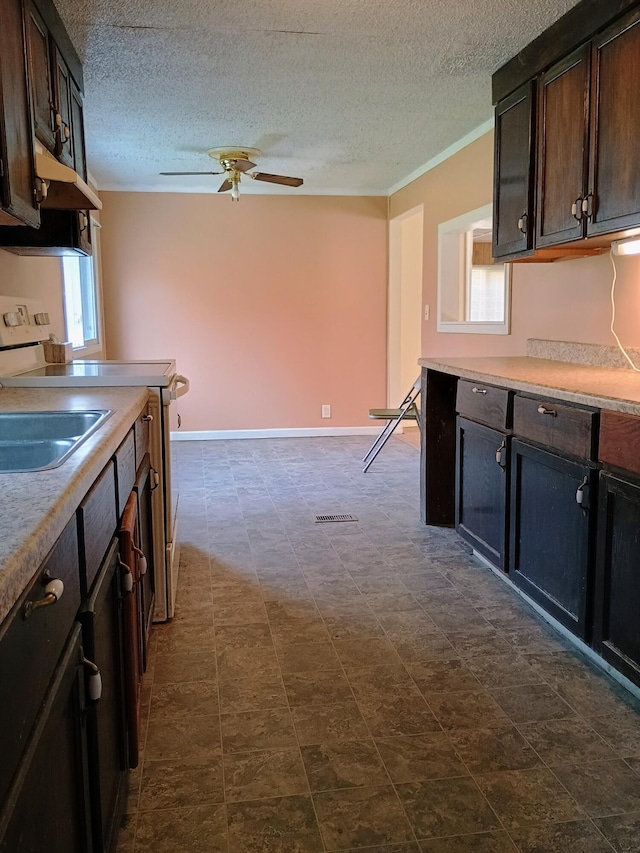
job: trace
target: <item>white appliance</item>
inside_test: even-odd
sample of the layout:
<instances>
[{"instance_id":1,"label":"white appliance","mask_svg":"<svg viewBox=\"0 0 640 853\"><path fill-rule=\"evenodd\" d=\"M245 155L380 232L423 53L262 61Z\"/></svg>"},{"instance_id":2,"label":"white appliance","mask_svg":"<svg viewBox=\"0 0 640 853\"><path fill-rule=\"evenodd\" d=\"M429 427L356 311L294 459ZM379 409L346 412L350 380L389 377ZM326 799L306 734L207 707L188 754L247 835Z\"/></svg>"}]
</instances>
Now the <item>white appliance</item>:
<instances>
[{"instance_id":1,"label":"white appliance","mask_svg":"<svg viewBox=\"0 0 640 853\"><path fill-rule=\"evenodd\" d=\"M42 346L36 342L47 338L49 333L49 318L39 301L10 297L0 297L0 387L33 387L147 386L150 392L149 411L153 416L150 426L150 454L153 473L157 486L152 493L152 505L155 569L155 592L154 621L166 621L174 615L179 563L179 548L177 539L178 475L179 456L175 443L171 444L170 433L179 429L179 416L174 402L189 391L189 380L176 373L175 360L124 361L102 360L77 360L62 364L46 364Z\"/></svg>"}]
</instances>

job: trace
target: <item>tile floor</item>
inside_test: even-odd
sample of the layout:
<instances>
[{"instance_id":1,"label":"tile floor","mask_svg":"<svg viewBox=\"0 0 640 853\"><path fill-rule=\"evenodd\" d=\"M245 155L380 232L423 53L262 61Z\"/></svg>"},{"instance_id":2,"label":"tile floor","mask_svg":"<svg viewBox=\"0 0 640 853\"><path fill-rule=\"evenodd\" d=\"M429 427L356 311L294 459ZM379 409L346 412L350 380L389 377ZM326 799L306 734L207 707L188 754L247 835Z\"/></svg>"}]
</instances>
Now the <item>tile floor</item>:
<instances>
[{"instance_id":1,"label":"tile floor","mask_svg":"<svg viewBox=\"0 0 640 853\"><path fill-rule=\"evenodd\" d=\"M140 767L131 776L127 814L119 838L119 853L308 853L357 850L369 853L633 853L640 851L640 704L566 645L514 593L475 561L453 531L424 528L418 519L418 455L414 446L394 437L367 475L360 473L366 438L182 443L180 526L183 553L176 620L153 630L150 670L145 678L145 740ZM314 524L315 514L353 513L359 523Z\"/></svg>"}]
</instances>

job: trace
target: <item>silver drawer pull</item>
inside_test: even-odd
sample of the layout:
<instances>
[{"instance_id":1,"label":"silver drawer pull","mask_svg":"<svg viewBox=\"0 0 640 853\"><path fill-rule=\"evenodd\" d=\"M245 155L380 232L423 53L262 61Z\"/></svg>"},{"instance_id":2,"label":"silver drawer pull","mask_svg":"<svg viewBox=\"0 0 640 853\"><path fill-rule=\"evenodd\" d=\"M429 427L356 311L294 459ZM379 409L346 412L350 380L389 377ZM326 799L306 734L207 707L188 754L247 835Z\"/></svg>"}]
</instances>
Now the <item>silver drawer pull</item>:
<instances>
[{"instance_id":1,"label":"silver drawer pull","mask_svg":"<svg viewBox=\"0 0 640 853\"><path fill-rule=\"evenodd\" d=\"M148 567L147 559L143 551L137 546L133 543L132 547L134 551L138 557L138 568L140 576L144 576L146 574Z\"/></svg>"},{"instance_id":2,"label":"silver drawer pull","mask_svg":"<svg viewBox=\"0 0 640 853\"><path fill-rule=\"evenodd\" d=\"M579 486L577 487L575 499L577 504L583 508L585 495L584 491L588 484L588 478L589 477L585 476Z\"/></svg>"},{"instance_id":3,"label":"silver drawer pull","mask_svg":"<svg viewBox=\"0 0 640 853\"><path fill-rule=\"evenodd\" d=\"M505 464L503 464L503 453L506 448L506 441L503 440L497 449L495 456L497 464L501 467L504 472L505 469Z\"/></svg>"},{"instance_id":4,"label":"silver drawer pull","mask_svg":"<svg viewBox=\"0 0 640 853\"><path fill-rule=\"evenodd\" d=\"M555 410L547 408L543 405L540 405L537 410L540 414L544 415L548 415L553 417L557 417L557 413Z\"/></svg>"},{"instance_id":5,"label":"silver drawer pull","mask_svg":"<svg viewBox=\"0 0 640 853\"><path fill-rule=\"evenodd\" d=\"M28 619L36 610L55 604L62 596L64 591L64 584L62 580L58 579L51 579L46 585L44 589L45 595L41 600L35 602L31 601L26 602L24 606L23 615L24 619Z\"/></svg>"},{"instance_id":6,"label":"silver drawer pull","mask_svg":"<svg viewBox=\"0 0 640 853\"><path fill-rule=\"evenodd\" d=\"M149 423L153 422L154 418L153 415L147 414L149 415L143 415L141 419L144 422Z\"/></svg>"},{"instance_id":7,"label":"silver drawer pull","mask_svg":"<svg viewBox=\"0 0 640 853\"><path fill-rule=\"evenodd\" d=\"M488 390L484 389L478 388L479 387L475 386L472 389L472 393L486 395Z\"/></svg>"},{"instance_id":8,"label":"silver drawer pull","mask_svg":"<svg viewBox=\"0 0 640 853\"><path fill-rule=\"evenodd\" d=\"M95 663L83 657L82 659L82 663L89 672L89 676L87 680L87 690L90 701L96 702L101 698L102 692L102 680L100 670Z\"/></svg>"}]
</instances>

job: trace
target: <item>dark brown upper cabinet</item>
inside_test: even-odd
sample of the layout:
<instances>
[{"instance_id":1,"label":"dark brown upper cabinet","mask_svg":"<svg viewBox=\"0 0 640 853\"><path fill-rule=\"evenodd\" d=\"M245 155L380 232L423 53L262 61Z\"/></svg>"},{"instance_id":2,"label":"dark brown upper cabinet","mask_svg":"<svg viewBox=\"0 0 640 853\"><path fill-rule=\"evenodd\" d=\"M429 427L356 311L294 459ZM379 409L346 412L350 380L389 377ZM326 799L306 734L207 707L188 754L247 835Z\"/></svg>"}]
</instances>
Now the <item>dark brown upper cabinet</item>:
<instances>
[{"instance_id":1,"label":"dark brown upper cabinet","mask_svg":"<svg viewBox=\"0 0 640 853\"><path fill-rule=\"evenodd\" d=\"M606 252L612 240L640 231L640 169L636 152L640 131L640 7L639 0L583 0L492 76L496 108L494 226L494 256L506 260L550 260ZM533 86L538 90L533 102Z\"/></svg>"},{"instance_id":2,"label":"dark brown upper cabinet","mask_svg":"<svg viewBox=\"0 0 640 853\"><path fill-rule=\"evenodd\" d=\"M84 179L86 172L84 153L83 110L80 89L73 76L70 66L54 38L53 34L32 0L26 5L26 22L29 76L32 94L34 129L37 137L46 149L64 164L76 170Z\"/></svg>"},{"instance_id":3,"label":"dark brown upper cabinet","mask_svg":"<svg viewBox=\"0 0 640 853\"><path fill-rule=\"evenodd\" d=\"M584 236L584 222L583 205L588 170L590 46L586 44L543 74L539 82L537 200L535 239L536 247L550 246L575 240Z\"/></svg>"},{"instance_id":4,"label":"dark brown upper cabinet","mask_svg":"<svg viewBox=\"0 0 640 853\"><path fill-rule=\"evenodd\" d=\"M55 153L59 160L72 169L74 165L74 159L72 127L72 115L71 98L72 78L67 65L58 48L54 46L52 53L53 63L54 102L56 107L56 111L54 120L56 125L55 136Z\"/></svg>"},{"instance_id":5,"label":"dark brown upper cabinet","mask_svg":"<svg viewBox=\"0 0 640 853\"><path fill-rule=\"evenodd\" d=\"M56 149L56 119L57 111L54 105L54 93L52 75L52 65L49 32L43 19L33 3L28 1L25 8L26 24L27 54L32 101L34 128L35 134L45 148L54 153Z\"/></svg>"},{"instance_id":6,"label":"dark brown upper cabinet","mask_svg":"<svg viewBox=\"0 0 640 853\"><path fill-rule=\"evenodd\" d=\"M20 222L37 229L40 222L40 214L34 190L34 148L31 111L24 53L22 0L3 0L0 4L0 225L14 226Z\"/></svg>"},{"instance_id":7,"label":"dark brown upper cabinet","mask_svg":"<svg viewBox=\"0 0 640 853\"><path fill-rule=\"evenodd\" d=\"M602 33L593 43L591 89L591 147L589 187L585 207L587 235L596 235L638 226L640 222L640 167L638 159L638 149L640 134L640 9L636 9Z\"/></svg>"},{"instance_id":8,"label":"dark brown upper cabinet","mask_svg":"<svg viewBox=\"0 0 640 853\"><path fill-rule=\"evenodd\" d=\"M73 168L85 181L87 177L87 173L84 132L84 111L82 95L78 87L71 78L70 96L71 116L72 149L73 153Z\"/></svg>"},{"instance_id":9,"label":"dark brown upper cabinet","mask_svg":"<svg viewBox=\"0 0 640 853\"><path fill-rule=\"evenodd\" d=\"M534 82L530 81L496 105L495 147L495 166L493 244L493 257L497 258L532 249L534 224L533 202L534 146L534 127L535 115Z\"/></svg>"}]
</instances>

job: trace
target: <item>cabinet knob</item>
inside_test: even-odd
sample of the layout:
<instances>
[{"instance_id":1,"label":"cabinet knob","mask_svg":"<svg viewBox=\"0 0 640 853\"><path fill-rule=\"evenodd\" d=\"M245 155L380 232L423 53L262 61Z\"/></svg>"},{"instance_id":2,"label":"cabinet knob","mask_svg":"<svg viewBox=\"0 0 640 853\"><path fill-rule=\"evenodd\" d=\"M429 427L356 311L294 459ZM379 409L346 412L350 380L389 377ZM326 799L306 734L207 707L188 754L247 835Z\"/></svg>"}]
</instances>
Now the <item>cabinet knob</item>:
<instances>
[{"instance_id":1,"label":"cabinet knob","mask_svg":"<svg viewBox=\"0 0 640 853\"><path fill-rule=\"evenodd\" d=\"M540 405L537 409L538 413L542 415L547 415L553 417L557 417L557 412L544 406L545 405Z\"/></svg>"},{"instance_id":2,"label":"cabinet knob","mask_svg":"<svg viewBox=\"0 0 640 853\"><path fill-rule=\"evenodd\" d=\"M54 578L49 580L44 587L45 594L43 598L35 602L31 601L26 602L24 606L23 613L24 619L28 619L35 611L54 604L62 597L64 590L64 584L62 580Z\"/></svg>"}]
</instances>

